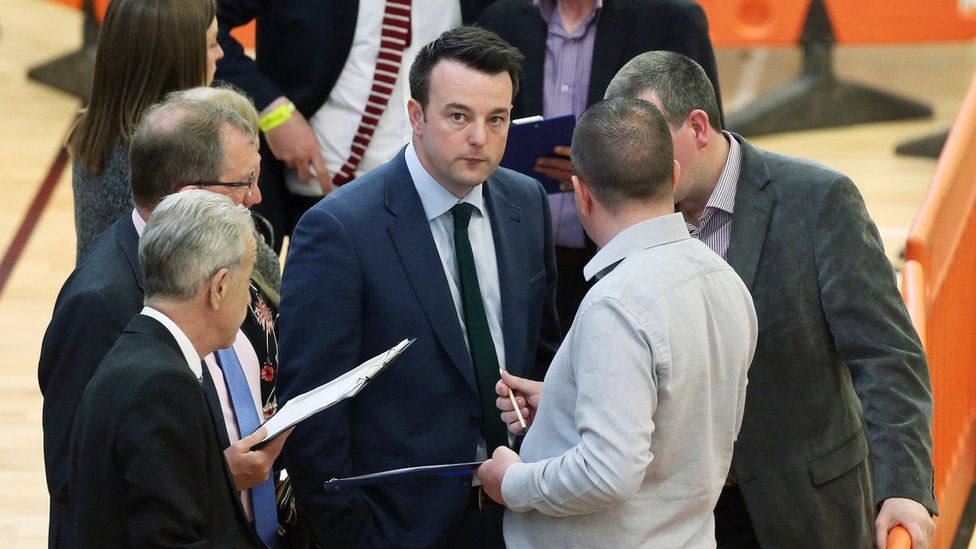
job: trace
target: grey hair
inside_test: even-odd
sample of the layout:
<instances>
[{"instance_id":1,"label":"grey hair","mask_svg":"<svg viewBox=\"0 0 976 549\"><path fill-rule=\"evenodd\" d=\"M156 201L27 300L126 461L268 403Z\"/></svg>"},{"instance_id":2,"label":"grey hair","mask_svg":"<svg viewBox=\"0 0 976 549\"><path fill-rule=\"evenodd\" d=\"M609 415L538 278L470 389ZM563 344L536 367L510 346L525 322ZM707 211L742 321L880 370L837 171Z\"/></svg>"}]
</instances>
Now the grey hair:
<instances>
[{"instance_id":1,"label":"grey hair","mask_svg":"<svg viewBox=\"0 0 976 549\"><path fill-rule=\"evenodd\" d=\"M215 107L231 111L239 115L247 124L247 128L237 128L249 136L252 143L257 139L260 124L259 119L259 114L252 100L244 91L230 83L222 82L209 86L200 86L172 92L166 96L168 100L181 101L199 101Z\"/></svg>"},{"instance_id":2,"label":"grey hair","mask_svg":"<svg viewBox=\"0 0 976 549\"><path fill-rule=\"evenodd\" d=\"M144 273L145 301L157 298L185 301L197 295L220 269L227 268L235 275L240 268L247 249L247 234L254 235L254 224L247 209L232 202L229 198L209 191L194 189L173 194L163 199L151 215L139 244L139 257Z\"/></svg>"},{"instance_id":3,"label":"grey hair","mask_svg":"<svg viewBox=\"0 0 976 549\"><path fill-rule=\"evenodd\" d=\"M167 98L148 109L130 141L130 179L134 204L139 208L151 210L165 197L178 191L181 187L203 181L216 181L224 170L225 154L222 132L226 126L256 139L253 126L236 112L201 101L183 99L170 93Z\"/></svg>"},{"instance_id":4,"label":"grey hair","mask_svg":"<svg viewBox=\"0 0 976 549\"><path fill-rule=\"evenodd\" d=\"M714 88L703 68L693 60L681 54L664 50L647 52L633 58L619 70L608 85L605 95L606 99L621 97L636 99L648 91L654 92L660 100L663 114L672 128L677 128L683 125L689 114L696 109L704 111L708 117L710 125L717 131L722 130L718 105Z\"/></svg>"}]
</instances>

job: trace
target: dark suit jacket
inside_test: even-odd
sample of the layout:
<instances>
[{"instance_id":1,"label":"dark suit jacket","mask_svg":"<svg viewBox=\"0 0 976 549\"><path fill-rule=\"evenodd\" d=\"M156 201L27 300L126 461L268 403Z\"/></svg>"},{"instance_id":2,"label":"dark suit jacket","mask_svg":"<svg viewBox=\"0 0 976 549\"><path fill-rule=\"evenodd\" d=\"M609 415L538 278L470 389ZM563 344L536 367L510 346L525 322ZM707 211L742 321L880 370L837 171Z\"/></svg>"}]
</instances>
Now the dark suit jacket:
<instances>
[{"instance_id":1,"label":"dark suit jacket","mask_svg":"<svg viewBox=\"0 0 976 549\"><path fill-rule=\"evenodd\" d=\"M598 18L591 73L588 90L588 106L602 100L608 84L619 69L634 57L647 51L668 50L683 54L694 60L704 68L714 86L719 106L721 104L715 59L708 33L708 23L704 12L699 5L690 0L605 0ZM543 114L543 91L547 30L547 26L538 9L530 0L498 0L485 9L479 19L479 24L492 31L520 49L525 56L524 71L513 110L514 117Z\"/></svg>"},{"instance_id":2,"label":"dark suit jacket","mask_svg":"<svg viewBox=\"0 0 976 549\"><path fill-rule=\"evenodd\" d=\"M138 236L130 218L124 217L106 230L86 257L64 284L55 304L53 316L42 343L38 372L40 388L44 397L43 406L44 454L48 489L51 497L49 543L50 547L74 547L66 507L70 499L68 487L68 451L72 425L84 390L102 360L130 320L141 310L143 302L142 273L138 261Z\"/></svg>"},{"instance_id":3,"label":"dark suit jacket","mask_svg":"<svg viewBox=\"0 0 976 549\"><path fill-rule=\"evenodd\" d=\"M281 308L281 366L278 388L284 401L332 379L407 337L418 340L356 397L300 424L284 448L300 506L320 543L341 546L400 547L438 547L455 529L470 495L470 478L431 479L399 484L383 484L339 494L326 494L321 484L331 478L409 466L474 460L479 437L480 408L473 368L442 265L425 214L401 152L395 159L334 192L306 213L297 228L284 275ZM498 260L506 365L513 373L541 380L554 352L558 334L543 330L556 325L554 303L555 267L546 193L536 181L501 168L483 186Z\"/></svg>"},{"instance_id":4,"label":"dark suit jacket","mask_svg":"<svg viewBox=\"0 0 976 549\"><path fill-rule=\"evenodd\" d=\"M253 98L259 111L281 95L287 96L304 116L311 117L327 99L344 66L353 41L359 5L359 0L218 0L218 40L226 56L218 63L216 78L238 85ZM246 56L241 45L229 34L230 30L256 19L255 61ZM464 22L473 22L483 1L461 0L462 18Z\"/></svg>"},{"instance_id":5,"label":"dark suit jacket","mask_svg":"<svg viewBox=\"0 0 976 549\"><path fill-rule=\"evenodd\" d=\"M138 258L138 236L129 216L124 216L101 235L93 248L64 284L55 304L53 315L42 344L38 370L40 388L43 395L43 420L45 469L50 497L49 547L73 547L69 517L65 512L69 500L67 459L71 430L83 392L103 359L129 322L143 307L142 273ZM263 364L273 349L265 341L264 333L254 315L248 314L242 328L253 344L259 360ZM222 422L218 431L225 448L230 443ZM213 382L207 374L210 395L217 402ZM222 417L219 404L215 407L217 416Z\"/></svg>"},{"instance_id":6,"label":"dark suit jacket","mask_svg":"<svg viewBox=\"0 0 976 549\"><path fill-rule=\"evenodd\" d=\"M79 547L123 547L176 546L259 547L241 507L239 496L218 442L217 428L200 383L191 372L174 337L156 320L140 314L134 317L105 358L86 389L80 405L71 442L69 482L73 490L69 509L73 510L75 542Z\"/></svg>"},{"instance_id":7,"label":"dark suit jacket","mask_svg":"<svg viewBox=\"0 0 976 549\"><path fill-rule=\"evenodd\" d=\"M931 457L932 400L924 352L900 296L878 232L855 186L847 177L814 162L762 151L735 135L742 146L741 172L736 192L728 260L753 294L759 323L758 343L751 369L743 423L734 449L733 466L760 542L767 547L873 547L873 523L877 503L891 497L908 497L935 511Z\"/></svg>"}]
</instances>

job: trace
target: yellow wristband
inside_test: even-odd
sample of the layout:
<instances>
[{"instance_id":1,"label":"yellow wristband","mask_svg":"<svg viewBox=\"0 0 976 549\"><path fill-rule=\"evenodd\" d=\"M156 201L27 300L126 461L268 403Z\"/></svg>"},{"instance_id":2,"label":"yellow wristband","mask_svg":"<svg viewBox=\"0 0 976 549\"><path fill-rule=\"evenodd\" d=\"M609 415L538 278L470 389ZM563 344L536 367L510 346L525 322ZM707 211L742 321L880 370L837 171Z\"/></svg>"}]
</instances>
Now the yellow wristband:
<instances>
[{"instance_id":1,"label":"yellow wristband","mask_svg":"<svg viewBox=\"0 0 976 549\"><path fill-rule=\"evenodd\" d=\"M259 119L260 130L265 133L277 127L291 118L296 106L290 101L285 104L281 105Z\"/></svg>"}]
</instances>

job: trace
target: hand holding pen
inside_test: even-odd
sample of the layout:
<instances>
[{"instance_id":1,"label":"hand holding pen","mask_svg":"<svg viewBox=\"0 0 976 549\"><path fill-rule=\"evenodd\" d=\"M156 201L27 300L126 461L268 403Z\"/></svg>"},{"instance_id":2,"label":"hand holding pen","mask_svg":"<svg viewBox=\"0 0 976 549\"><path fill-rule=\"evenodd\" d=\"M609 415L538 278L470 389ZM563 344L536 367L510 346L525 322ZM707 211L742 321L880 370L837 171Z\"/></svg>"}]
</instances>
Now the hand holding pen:
<instances>
[{"instance_id":1,"label":"hand holding pen","mask_svg":"<svg viewBox=\"0 0 976 549\"><path fill-rule=\"evenodd\" d=\"M501 419L507 424L509 432L516 435L524 435L526 430L532 424L542 392L543 383L512 375L506 371L500 371L501 378L496 385L497 400L496 405L501 412Z\"/></svg>"}]
</instances>

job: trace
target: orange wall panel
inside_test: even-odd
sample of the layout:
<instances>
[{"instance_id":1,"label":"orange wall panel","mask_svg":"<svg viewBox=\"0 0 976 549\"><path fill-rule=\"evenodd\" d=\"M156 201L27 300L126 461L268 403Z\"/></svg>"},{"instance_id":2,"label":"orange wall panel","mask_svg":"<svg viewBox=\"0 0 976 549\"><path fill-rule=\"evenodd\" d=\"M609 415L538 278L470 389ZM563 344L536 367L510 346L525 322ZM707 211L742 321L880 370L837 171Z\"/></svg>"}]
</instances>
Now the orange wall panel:
<instances>
[{"instance_id":1,"label":"orange wall panel","mask_svg":"<svg viewBox=\"0 0 976 549\"><path fill-rule=\"evenodd\" d=\"M253 49L255 42L255 21L253 20L246 25L233 29L231 33L234 38L235 38L240 42L245 49Z\"/></svg>"},{"instance_id":2,"label":"orange wall panel","mask_svg":"<svg viewBox=\"0 0 976 549\"><path fill-rule=\"evenodd\" d=\"M929 0L925 1L911 0L825 0L838 42L842 44L856 44L945 41L966 40L976 37L976 6L970 0Z\"/></svg>"},{"instance_id":3,"label":"orange wall panel","mask_svg":"<svg viewBox=\"0 0 976 549\"><path fill-rule=\"evenodd\" d=\"M742 47L758 45L771 46L791 46L797 44L811 0L697 0L705 11L709 22L711 40L715 47Z\"/></svg>"}]
</instances>

